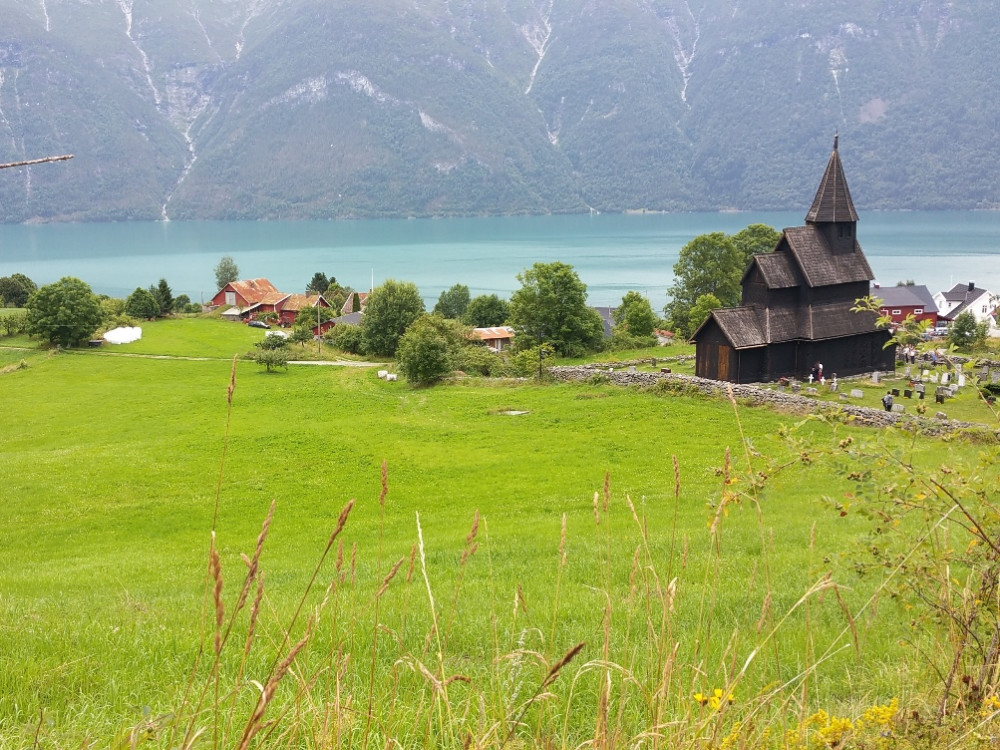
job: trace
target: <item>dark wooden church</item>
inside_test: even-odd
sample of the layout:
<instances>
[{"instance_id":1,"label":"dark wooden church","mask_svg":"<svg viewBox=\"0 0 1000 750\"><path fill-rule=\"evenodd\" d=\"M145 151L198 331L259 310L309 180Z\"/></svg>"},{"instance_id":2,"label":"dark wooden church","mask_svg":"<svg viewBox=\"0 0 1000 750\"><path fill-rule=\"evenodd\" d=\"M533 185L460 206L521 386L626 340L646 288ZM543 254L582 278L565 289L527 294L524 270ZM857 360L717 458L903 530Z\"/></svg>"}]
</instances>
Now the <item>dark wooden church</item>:
<instances>
[{"instance_id":1,"label":"dark wooden church","mask_svg":"<svg viewBox=\"0 0 1000 750\"><path fill-rule=\"evenodd\" d=\"M822 363L825 377L894 369L895 346L884 347L891 334L876 327L876 314L851 312L858 299L869 295L873 273L856 238L857 216L843 171L835 138L833 152L803 227L786 228L772 253L756 254L742 277L742 302L739 307L716 309L695 333L697 376L740 383L775 381L783 376L805 378L817 363Z\"/></svg>"}]
</instances>

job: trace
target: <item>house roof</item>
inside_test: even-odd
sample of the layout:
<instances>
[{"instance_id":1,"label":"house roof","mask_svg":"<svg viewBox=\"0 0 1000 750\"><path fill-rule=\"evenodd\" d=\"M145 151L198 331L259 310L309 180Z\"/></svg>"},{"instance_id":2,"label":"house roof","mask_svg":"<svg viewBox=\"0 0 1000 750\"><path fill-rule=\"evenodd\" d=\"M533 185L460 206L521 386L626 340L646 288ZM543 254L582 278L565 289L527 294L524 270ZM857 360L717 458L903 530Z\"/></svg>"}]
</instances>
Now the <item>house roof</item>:
<instances>
[{"instance_id":1,"label":"house roof","mask_svg":"<svg viewBox=\"0 0 1000 750\"><path fill-rule=\"evenodd\" d=\"M601 316L604 335L605 338L609 338L613 335L614 321L614 314L617 308L608 306L597 306L590 308L597 312Z\"/></svg>"},{"instance_id":2,"label":"house roof","mask_svg":"<svg viewBox=\"0 0 1000 750\"><path fill-rule=\"evenodd\" d=\"M321 300L326 304L326 300L320 295L310 295L293 293L289 295L282 308L284 311L297 312L304 309L318 306ZM323 306L329 306L328 303Z\"/></svg>"},{"instance_id":3,"label":"house roof","mask_svg":"<svg viewBox=\"0 0 1000 750\"><path fill-rule=\"evenodd\" d=\"M363 314L360 312L354 312L334 318L329 321L337 325L359 325Z\"/></svg>"},{"instance_id":4,"label":"house roof","mask_svg":"<svg viewBox=\"0 0 1000 750\"><path fill-rule=\"evenodd\" d=\"M262 301L263 297L268 294L280 294L270 281L265 278L242 280L232 282L227 286L244 298L249 303Z\"/></svg>"},{"instance_id":5,"label":"house roof","mask_svg":"<svg viewBox=\"0 0 1000 750\"><path fill-rule=\"evenodd\" d=\"M344 315L352 314L346 311L353 305L354 296L357 295L358 305L361 311L366 306L367 298L369 294L368 292L355 292L348 294L341 309L341 313Z\"/></svg>"},{"instance_id":6,"label":"house roof","mask_svg":"<svg viewBox=\"0 0 1000 750\"><path fill-rule=\"evenodd\" d=\"M262 295L260 299L256 300L256 304L278 306L292 295L278 291L274 291Z\"/></svg>"},{"instance_id":7,"label":"house roof","mask_svg":"<svg viewBox=\"0 0 1000 750\"><path fill-rule=\"evenodd\" d=\"M973 282L968 284L957 284L949 290L941 294L947 301L954 302L969 302L976 299L984 294L988 294L987 290L976 287Z\"/></svg>"},{"instance_id":8,"label":"house roof","mask_svg":"<svg viewBox=\"0 0 1000 750\"><path fill-rule=\"evenodd\" d=\"M483 340L513 339L515 333L513 328L508 326L501 326L497 327L488 327L474 328L472 331L476 336Z\"/></svg>"},{"instance_id":9,"label":"house roof","mask_svg":"<svg viewBox=\"0 0 1000 750\"><path fill-rule=\"evenodd\" d=\"M858 216L853 204L838 152L838 137L835 135L833 151L811 207L806 216L806 223L853 222L858 222Z\"/></svg>"},{"instance_id":10,"label":"house roof","mask_svg":"<svg viewBox=\"0 0 1000 750\"><path fill-rule=\"evenodd\" d=\"M908 286L898 286L872 289L872 296L882 301L883 306L890 307L922 307L926 310L936 310L937 305L928 289L925 285L910 285Z\"/></svg>"},{"instance_id":11,"label":"house roof","mask_svg":"<svg viewBox=\"0 0 1000 750\"><path fill-rule=\"evenodd\" d=\"M785 247L794 256L808 286L815 287L873 280L874 275L859 244L855 240L853 251L846 253L835 253L831 251L822 232L814 225L800 227L786 228L774 254L781 253Z\"/></svg>"},{"instance_id":12,"label":"house roof","mask_svg":"<svg viewBox=\"0 0 1000 750\"><path fill-rule=\"evenodd\" d=\"M987 290L976 287L972 282L968 284L960 284L956 285L946 292L941 293L948 305L946 313L948 318L953 319L966 310L985 296L988 304L990 303L990 294Z\"/></svg>"}]
</instances>

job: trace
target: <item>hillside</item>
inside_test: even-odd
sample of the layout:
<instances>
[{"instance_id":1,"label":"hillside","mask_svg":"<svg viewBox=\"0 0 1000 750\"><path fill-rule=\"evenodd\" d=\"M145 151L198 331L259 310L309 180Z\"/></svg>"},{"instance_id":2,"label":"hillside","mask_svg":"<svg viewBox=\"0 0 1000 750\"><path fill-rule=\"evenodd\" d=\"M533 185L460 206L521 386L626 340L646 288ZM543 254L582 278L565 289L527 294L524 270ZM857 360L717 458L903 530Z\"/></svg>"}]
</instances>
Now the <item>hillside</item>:
<instances>
[{"instance_id":1,"label":"hillside","mask_svg":"<svg viewBox=\"0 0 1000 750\"><path fill-rule=\"evenodd\" d=\"M0 219L7 222L149 219L269 219L648 210L796 209L812 194L816 173L837 131L859 208L997 208L1000 188L992 173L1000 158L997 109L999 16L986 0L954 4L942 0L812 4L775 0L748 4L733 0L485 0L372 0L362 3L339 0L139 0L0 0L0 163L58 153L75 153L73 162L0 172Z\"/></svg>"}]
</instances>

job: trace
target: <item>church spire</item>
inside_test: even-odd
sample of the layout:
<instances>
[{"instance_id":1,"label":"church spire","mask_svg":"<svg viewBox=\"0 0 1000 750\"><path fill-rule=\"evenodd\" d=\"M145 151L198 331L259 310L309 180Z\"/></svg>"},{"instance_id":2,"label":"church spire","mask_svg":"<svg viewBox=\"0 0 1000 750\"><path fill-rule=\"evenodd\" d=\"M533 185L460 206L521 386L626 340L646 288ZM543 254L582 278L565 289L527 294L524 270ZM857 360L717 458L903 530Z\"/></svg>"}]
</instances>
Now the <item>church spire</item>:
<instances>
[{"instance_id":1,"label":"church spire","mask_svg":"<svg viewBox=\"0 0 1000 750\"><path fill-rule=\"evenodd\" d=\"M839 136L835 134L833 151L811 207L806 216L806 224L828 223L857 222L858 216L854 207L838 153L838 144Z\"/></svg>"}]
</instances>

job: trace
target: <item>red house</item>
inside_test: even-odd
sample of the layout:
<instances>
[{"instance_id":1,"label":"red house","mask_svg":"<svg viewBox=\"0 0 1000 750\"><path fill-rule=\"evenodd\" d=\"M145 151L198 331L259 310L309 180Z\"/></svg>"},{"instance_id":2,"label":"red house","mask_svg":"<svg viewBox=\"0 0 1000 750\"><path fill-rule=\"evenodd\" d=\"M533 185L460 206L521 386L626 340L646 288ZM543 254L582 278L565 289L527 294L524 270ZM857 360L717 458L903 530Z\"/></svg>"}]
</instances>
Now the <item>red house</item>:
<instances>
[{"instance_id":1,"label":"red house","mask_svg":"<svg viewBox=\"0 0 1000 750\"><path fill-rule=\"evenodd\" d=\"M261 278L231 282L221 289L212 299L211 304L217 306L225 305L235 309L228 317L245 320L254 318L263 313L273 312L279 316L279 325L292 326L299 314L317 306L329 308L329 304L322 295L292 294L278 291L269 280Z\"/></svg>"},{"instance_id":2,"label":"red house","mask_svg":"<svg viewBox=\"0 0 1000 750\"><path fill-rule=\"evenodd\" d=\"M244 309L259 303L268 295L276 295L283 296L266 278L235 281L224 286L211 300L211 304L215 306L225 305L238 307Z\"/></svg>"},{"instance_id":3,"label":"red house","mask_svg":"<svg viewBox=\"0 0 1000 750\"><path fill-rule=\"evenodd\" d=\"M926 286L909 285L882 288L874 287L871 291L871 295L880 301L880 315L886 316L891 319L893 326L898 325L911 314L916 321L929 320L932 327L938 322L938 309L933 297Z\"/></svg>"},{"instance_id":4,"label":"red house","mask_svg":"<svg viewBox=\"0 0 1000 750\"><path fill-rule=\"evenodd\" d=\"M308 310L318 307L330 308L329 304L322 295L289 294L285 297L277 311L279 315L279 323L284 326L293 325L297 317L301 314L308 314ZM312 312L312 318L316 319L316 313ZM325 332L321 330L319 333Z\"/></svg>"}]
</instances>

